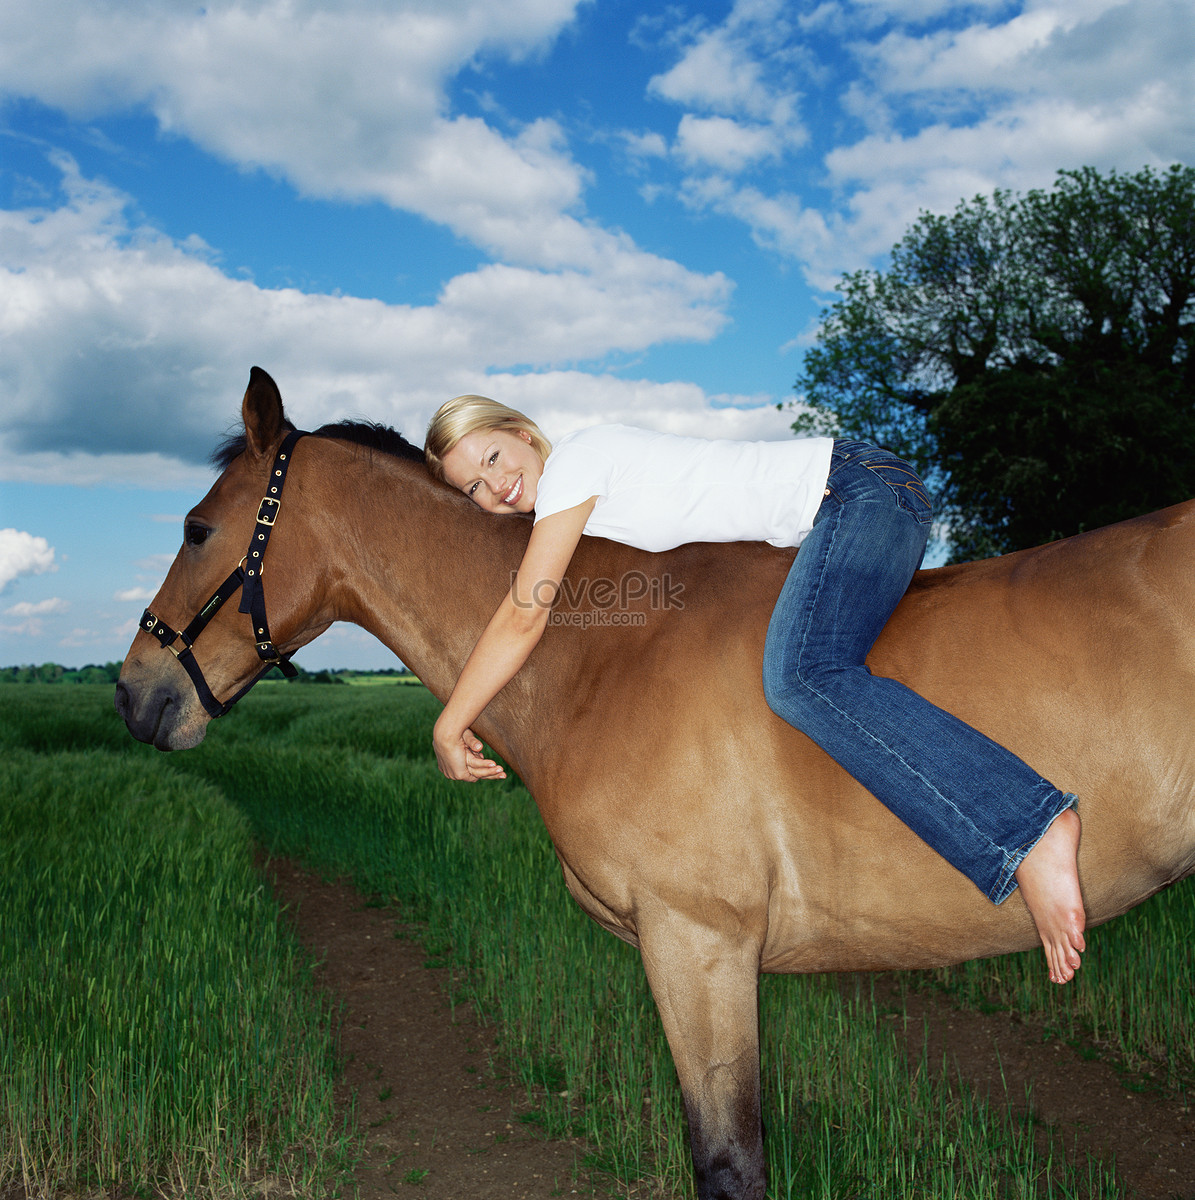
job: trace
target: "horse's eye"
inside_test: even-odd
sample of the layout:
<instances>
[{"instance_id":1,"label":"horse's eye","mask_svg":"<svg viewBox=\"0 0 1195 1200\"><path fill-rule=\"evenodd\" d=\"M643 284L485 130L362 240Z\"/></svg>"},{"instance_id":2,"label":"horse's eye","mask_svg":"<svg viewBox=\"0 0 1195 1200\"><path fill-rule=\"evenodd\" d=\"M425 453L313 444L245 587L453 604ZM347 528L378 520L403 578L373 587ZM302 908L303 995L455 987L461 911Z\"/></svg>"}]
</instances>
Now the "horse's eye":
<instances>
[{"instance_id":1,"label":"horse's eye","mask_svg":"<svg viewBox=\"0 0 1195 1200\"><path fill-rule=\"evenodd\" d=\"M184 538L187 546L200 546L205 542L210 532L207 526L191 521L185 524L184 531Z\"/></svg>"}]
</instances>

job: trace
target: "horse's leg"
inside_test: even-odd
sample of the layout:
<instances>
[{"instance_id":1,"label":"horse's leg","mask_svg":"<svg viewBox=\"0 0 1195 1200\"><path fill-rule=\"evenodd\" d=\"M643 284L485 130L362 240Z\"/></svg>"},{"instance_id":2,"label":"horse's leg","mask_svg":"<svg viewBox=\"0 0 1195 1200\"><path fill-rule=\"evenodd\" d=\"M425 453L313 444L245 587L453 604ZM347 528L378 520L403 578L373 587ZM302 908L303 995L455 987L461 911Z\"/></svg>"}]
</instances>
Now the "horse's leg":
<instances>
[{"instance_id":1,"label":"horse's leg","mask_svg":"<svg viewBox=\"0 0 1195 1200\"><path fill-rule=\"evenodd\" d=\"M758 1014L759 947L739 926L727 935L669 913L658 923L640 922L639 933L643 961L674 1060L685 1103L699 1200L764 1200L766 1175L761 1126Z\"/></svg>"}]
</instances>

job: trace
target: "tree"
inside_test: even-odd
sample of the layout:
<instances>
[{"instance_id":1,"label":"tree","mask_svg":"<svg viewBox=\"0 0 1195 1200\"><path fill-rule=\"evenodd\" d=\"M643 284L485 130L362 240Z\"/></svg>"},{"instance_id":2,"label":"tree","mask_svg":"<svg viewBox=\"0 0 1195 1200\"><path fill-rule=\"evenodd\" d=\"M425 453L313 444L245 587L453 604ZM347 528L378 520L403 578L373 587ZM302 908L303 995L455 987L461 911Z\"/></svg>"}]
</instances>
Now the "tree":
<instances>
[{"instance_id":1,"label":"tree","mask_svg":"<svg viewBox=\"0 0 1195 1200\"><path fill-rule=\"evenodd\" d=\"M935 488L955 561L1025 547L1135 515L1195 496L1195 169L1176 165L1164 173L1102 174L1091 168L1060 172L1052 189L1016 196L1004 190L963 203L950 215L923 214L893 250L888 270L847 273L840 287L842 297L827 310L796 387L805 400L794 430L868 438L907 457Z\"/></svg>"}]
</instances>

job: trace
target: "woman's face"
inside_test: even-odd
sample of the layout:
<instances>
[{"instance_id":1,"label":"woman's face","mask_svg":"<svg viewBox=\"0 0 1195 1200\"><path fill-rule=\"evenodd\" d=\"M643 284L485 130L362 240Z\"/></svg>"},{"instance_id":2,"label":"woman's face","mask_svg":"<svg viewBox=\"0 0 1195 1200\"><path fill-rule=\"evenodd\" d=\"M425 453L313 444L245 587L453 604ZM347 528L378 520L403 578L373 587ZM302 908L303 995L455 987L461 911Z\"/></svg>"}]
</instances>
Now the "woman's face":
<instances>
[{"instance_id":1,"label":"woman's face","mask_svg":"<svg viewBox=\"0 0 1195 1200\"><path fill-rule=\"evenodd\" d=\"M533 511L544 464L526 431L499 430L477 431L465 436L442 459L445 478L488 513L529 513Z\"/></svg>"}]
</instances>

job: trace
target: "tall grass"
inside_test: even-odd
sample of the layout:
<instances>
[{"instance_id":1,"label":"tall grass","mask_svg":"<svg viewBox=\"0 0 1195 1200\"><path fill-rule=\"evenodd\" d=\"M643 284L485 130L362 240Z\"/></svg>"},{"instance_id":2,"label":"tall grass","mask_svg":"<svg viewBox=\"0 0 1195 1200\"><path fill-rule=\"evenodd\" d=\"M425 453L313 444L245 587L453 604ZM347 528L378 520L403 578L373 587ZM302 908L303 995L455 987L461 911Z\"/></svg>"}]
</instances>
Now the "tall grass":
<instances>
[{"instance_id":1,"label":"tall grass","mask_svg":"<svg viewBox=\"0 0 1195 1200\"><path fill-rule=\"evenodd\" d=\"M966 963L922 975L905 974L904 985L914 987L936 986L963 1005L993 1011L1006 1010L1037 1016L1054 1036L1091 1045L1116 1059L1122 1067L1173 1088L1195 1088L1195 997L1189 984L1195 973L1195 887L1186 880L1112 922L1088 932L1083 965L1072 983L1063 989L1049 983L1040 951Z\"/></svg>"},{"instance_id":2,"label":"tall grass","mask_svg":"<svg viewBox=\"0 0 1195 1200\"><path fill-rule=\"evenodd\" d=\"M247 821L209 785L139 755L98 750L38 752L57 740L101 743L80 731L94 729L99 688L41 689L31 685L4 689L0 800L0 1192L16 1184L32 1197L84 1189L217 1197L247 1194L263 1180L306 1197L317 1194L351 1165L352 1143L333 1107L332 1088L337 1074L335 1021L253 867ZM90 692L90 713L84 696L46 698L44 692Z\"/></svg>"}]
</instances>

